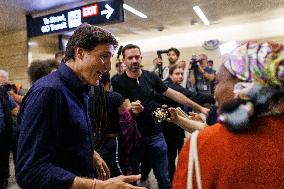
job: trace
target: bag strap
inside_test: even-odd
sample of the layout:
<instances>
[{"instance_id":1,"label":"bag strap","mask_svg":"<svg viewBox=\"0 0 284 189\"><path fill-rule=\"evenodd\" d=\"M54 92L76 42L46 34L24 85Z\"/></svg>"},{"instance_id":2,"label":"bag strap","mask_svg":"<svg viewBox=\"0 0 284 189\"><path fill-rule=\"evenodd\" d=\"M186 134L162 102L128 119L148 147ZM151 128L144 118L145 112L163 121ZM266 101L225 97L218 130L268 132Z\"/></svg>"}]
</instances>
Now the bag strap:
<instances>
[{"instance_id":1,"label":"bag strap","mask_svg":"<svg viewBox=\"0 0 284 189\"><path fill-rule=\"evenodd\" d=\"M202 184L200 170L198 154L197 141L197 136L198 138L199 131L197 130L198 131L193 132L191 136L190 142L189 159L188 167L187 182L187 189L192 189L193 187L193 167L195 167L196 178L197 186L198 189L202 189Z\"/></svg>"}]
</instances>

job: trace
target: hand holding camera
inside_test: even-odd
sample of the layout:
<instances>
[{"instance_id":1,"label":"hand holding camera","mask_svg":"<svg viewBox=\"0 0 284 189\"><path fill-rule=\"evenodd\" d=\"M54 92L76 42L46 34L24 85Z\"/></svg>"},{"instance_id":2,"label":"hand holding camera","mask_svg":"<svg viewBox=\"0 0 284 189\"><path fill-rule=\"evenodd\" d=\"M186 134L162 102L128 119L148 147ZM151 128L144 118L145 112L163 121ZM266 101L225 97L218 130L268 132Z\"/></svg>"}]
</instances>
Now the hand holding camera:
<instances>
[{"instance_id":1,"label":"hand holding camera","mask_svg":"<svg viewBox=\"0 0 284 189\"><path fill-rule=\"evenodd\" d=\"M200 60L198 56L196 55L192 55L192 57L190 61L190 64L189 69L192 70L198 70L198 69L200 65Z\"/></svg>"},{"instance_id":2,"label":"hand holding camera","mask_svg":"<svg viewBox=\"0 0 284 189\"><path fill-rule=\"evenodd\" d=\"M194 55L192 55L192 57L190 61L189 68L189 70L192 70L197 71L197 70L203 74L205 72L201 65L202 61L202 58L198 56Z\"/></svg>"},{"instance_id":3,"label":"hand holding camera","mask_svg":"<svg viewBox=\"0 0 284 189\"><path fill-rule=\"evenodd\" d=\"M16 88L15 84L10 83L12 82L7 81L6 82L2 82L1 85L1 87L7 91L7 92L12 90L12 89Z\"/></svg>"},{"instance_id":4,"label":"hand holding camera","mask_svg":"<svg viewBox=\"0 0 284 189\"><path fill-rule=\"evenodd\" d=\"M163 64L162 59L158 57L153 60L153 65L156 67L161 67Z\"/></svg>"}]
</instances>

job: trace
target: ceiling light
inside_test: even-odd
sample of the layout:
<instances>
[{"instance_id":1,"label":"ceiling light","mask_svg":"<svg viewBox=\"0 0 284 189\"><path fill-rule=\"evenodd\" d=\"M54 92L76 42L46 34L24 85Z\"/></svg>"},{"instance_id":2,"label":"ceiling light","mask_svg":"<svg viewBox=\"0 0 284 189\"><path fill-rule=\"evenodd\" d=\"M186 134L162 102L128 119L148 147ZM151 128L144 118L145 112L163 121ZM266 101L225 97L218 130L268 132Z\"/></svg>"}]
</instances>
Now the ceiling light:
<instances>
[{"instance_id":1,"label":"ceiling light","mask_svg":"<svg viewBox=\"0 0 284 189\"><path fill-rule=\"evenodd\" d=\"M137 10L126 4L123 4L123 8L136 15L142 18L147 18L147 16L141 12Z\"/></svg>"},{"instance_id":2,"label":"ceiling light","mask_svg":"<svg viewBox=\"0 0 284 189\"><path fill-rule=\"evenodd\" d=\"M28 44L30 46L38 46L38 43L36 42L29 41Z\"/></svg>"},{"instance_id":3,"label":"ceiling light","mask_svg":"<svg viewBox=\"0 0 284 189\"><path fill-rule=\"evenodd\" d=\"M211 23L209 21L203 12L200 8L199 6L194 6L193 8L196 13L203 22L205 25L209 25Z\"/></svg>"}]
</instances>

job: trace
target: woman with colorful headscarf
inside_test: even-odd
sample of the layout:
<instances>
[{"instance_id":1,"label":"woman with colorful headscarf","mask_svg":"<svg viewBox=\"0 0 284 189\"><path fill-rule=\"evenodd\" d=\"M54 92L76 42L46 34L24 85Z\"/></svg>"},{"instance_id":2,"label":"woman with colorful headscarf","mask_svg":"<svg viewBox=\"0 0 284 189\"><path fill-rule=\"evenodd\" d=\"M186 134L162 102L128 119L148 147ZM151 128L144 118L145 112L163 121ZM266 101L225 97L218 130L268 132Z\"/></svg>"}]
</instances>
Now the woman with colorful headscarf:
<instances>
[{"instance_id":1,"label":"woman with colorful headscarf","mask_svg":"<svg viewBox=\"0 0 284 189\"><path fill-rule=\"evenodd\" d=\"M235 49L230 55L226 57L216 77L216 82L215 97L218 105L219 123L205 129L197 135L197 149L199 168L192 171L198 173L200 180L193 176L193 188L284 188L284 81L284 49L281 44L248 42ZM191 184L188 178L188 165L192 164L192 159L189 161L189 152L193 145L188 139L179 156L179 160L173 182L173 189L181 189L190 188ZM186 121L176 114L175 110L171 109L171 121L177 124L185 124Z\"/></svg>"}]
</instances>

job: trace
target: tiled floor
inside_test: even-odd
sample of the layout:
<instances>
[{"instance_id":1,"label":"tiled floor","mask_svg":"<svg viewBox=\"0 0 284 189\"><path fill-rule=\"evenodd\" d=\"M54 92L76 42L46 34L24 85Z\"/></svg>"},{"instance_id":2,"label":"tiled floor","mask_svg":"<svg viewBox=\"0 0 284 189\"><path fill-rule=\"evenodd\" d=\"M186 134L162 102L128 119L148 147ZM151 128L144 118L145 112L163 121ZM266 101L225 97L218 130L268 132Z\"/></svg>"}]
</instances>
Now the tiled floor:
<instances>
[{"instance_id":1,"label":"tiled floor","mask_svg":"<svg viewBox=\"0 0 284 189\"><path fill-rule=\"evenodd\" d=\"M14 165L13 160L11 155L10 160L10 175L11 175L9 179L9 182L8 189L20 189L17 184L16 181L15 176Z\"/></svg>"}]
</instances>

